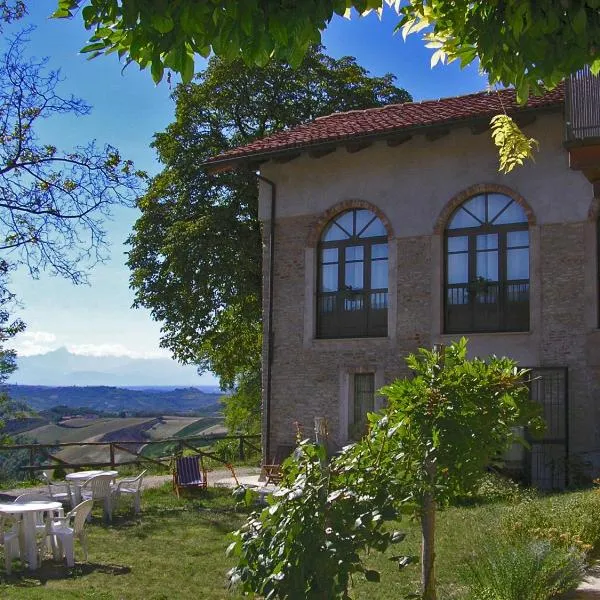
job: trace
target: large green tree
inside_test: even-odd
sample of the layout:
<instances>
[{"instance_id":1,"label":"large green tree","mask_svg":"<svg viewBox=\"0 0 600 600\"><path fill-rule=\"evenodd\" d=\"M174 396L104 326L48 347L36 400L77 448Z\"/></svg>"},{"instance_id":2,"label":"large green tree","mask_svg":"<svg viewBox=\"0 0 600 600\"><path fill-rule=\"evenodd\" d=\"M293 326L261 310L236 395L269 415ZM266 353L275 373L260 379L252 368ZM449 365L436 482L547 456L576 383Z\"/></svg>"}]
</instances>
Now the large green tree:
<instances>
[{"instance_id":1,"label":"large green tree","mask_svg":"<svg viewBox=\"0 0 600 600\"><path fill-rule=\"evenodd\" d=\"M7 347L13 337L25 329L25 324L19 319L10 318L10 310L13 306L14 296L8 289L6 284L10 266L4 261L0 260L0 444L9 440L2 433L6 420L12 418L18 414L18 406L11 401L7 393L2 389L3 385L17 368L15 351Z\"/></svg>"},{"instance_id":2,"label":"large green tree","mask_svg":"<svg viewBox=\"0 0 600 600\"><path fill-rule=\"evenodd\" d=\"M89 44L83 50L95 55L116 52L143 67L151 66L154 79L160 80L165 68L180 72L188 82L194 73L194 54L208 56L211 52L222 58L243 57L248 64L264 65L273 57L297 66L310 46L320 42L321 34L335 14L349 16L353 9L362 14L389 6L399 15L399 26L405 33L421 31L435 52L433 60L459 60L465 65L477 60L493 84L515 85L524 99L530 90L539 92L541 85L552 87L570 73L588 64L598 73L600 69L600 0L490 0L483 2L468 0L305 0L301 2L286 0L206 0L57 0L56 17L70 17L80 8L85 27L93 31Z\"/></svg>"},{"instance_id":3,"label":"large green tree","mask_svg":"<svg viewBox=\"0 0 600 600\"><path fill-rule=\"evenodd\" d=\"M340 110L362 109L410 99L409 93L394 86L394 76L372 77L349 56L336 60L313 48L295 72L281 62L272 62L266 68L248 67L240 60L229 62L214 58L193 83L178 86L175 91L176 119L165 131L155 136L154 146L165 169L152 180L147 192L138 202L142 214L135 225L130 241L129 263L136 304L150 309L153 317L162 324L162 344L183 362L194 363L217 374L224 387L237 386L239 395L228 401L231 427L248 428L248 423L257 422L260 378L262 248L257 209L258 186L255 174L243 171L211 173L197 167L207 158L270 133Z\"/></svg>"}]
</instances>

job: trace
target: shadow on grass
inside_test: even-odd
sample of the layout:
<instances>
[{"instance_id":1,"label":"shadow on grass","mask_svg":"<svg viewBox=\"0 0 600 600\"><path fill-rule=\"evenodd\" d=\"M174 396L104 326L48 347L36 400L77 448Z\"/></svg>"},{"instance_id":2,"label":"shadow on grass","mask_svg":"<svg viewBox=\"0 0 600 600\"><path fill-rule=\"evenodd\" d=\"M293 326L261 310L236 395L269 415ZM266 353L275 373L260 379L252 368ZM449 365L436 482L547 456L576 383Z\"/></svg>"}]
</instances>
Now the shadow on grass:
<instances>
[{"instance_id":1,"label":"shadow on grass","mask_svg":"<svg viewBox=\"0 0 600 600\"><path fill-rule=\"evenodd\" d=\"M45 585L48 581L76 578L89 575L93 573L98 573L110 575L125 575L131 572L130 567L121 565L115 565L95 563L76 563L74 567L68 567L63 564L57 564L50 561L45 561L41 568L35 571L24 571L13 572L9 577L4 573L0 579L0 583L5 584L14 585L18 587L37 587L41 585Z\"/></svg>"}]
</instances>

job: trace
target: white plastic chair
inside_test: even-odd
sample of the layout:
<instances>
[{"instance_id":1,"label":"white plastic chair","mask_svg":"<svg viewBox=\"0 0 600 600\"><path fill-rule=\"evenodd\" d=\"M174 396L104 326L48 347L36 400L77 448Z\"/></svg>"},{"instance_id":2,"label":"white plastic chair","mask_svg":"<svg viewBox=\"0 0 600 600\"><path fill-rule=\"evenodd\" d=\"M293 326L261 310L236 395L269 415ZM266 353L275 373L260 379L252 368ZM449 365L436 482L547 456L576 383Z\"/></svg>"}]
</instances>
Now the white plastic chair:
<instances>
[{"instance_id":1,"label":"white plastic chair","mask_svg":"<svg viewBox=\"0 0 600 600\"><path fill-rule=\"evenodd\" d=\"M126 478L119 480L113 488L113 492L115 501L115 505L123 494L133 496L134 504L134 511L136 515L140 513L141 509L141 489L143 478L147 470L144 470L137 476L133 478Z\"/></svg>"},{"instance_id":2,"label":"white plastic chair","mask_svg":"<svg viewBox=\"0 0 600 600\"><path fill-rule=\"evenodd\" d=\"M28 492L18 496L13 502L22 504L24 503L40 501L41 502L52 502L54 501L51 496L44 492Z\"/></svg>"},{"instance_id":3,"label":"white plastic chair","mask_svg":"<svg viewBox=\"0 0 600 600\"><path fill-rule=\"evenodd\" d=\"M6 573L10 574L12 570L12 562L13 558L20 557L20 550L19 535L18 520L14 517L8 515L0 516L0 545L3 547Z\"/></svg>"},{"instance_id":4,"label":"white plastic chair","mask_svg":"<svg viewBox=\"0 0 600 600\"><path fill-rule=\"evenodd\" d=\"M68 504L72 506L72 499L70 489L68 483L59 483L53 482L48 471L42 471L41 478L47 485L48 491L48 495L55 501Z\"/></svg>"},{"instance_id":5,"label":"white plastic chair","mask_svg":"<svg viewBox=\"0 0 600 600\"><path fill-rule=\"evenodd\" d=\"M50 502L55 501L50 496L45 493L37 492L29 492L19 495L14 501L14 503L25 504L23 503L38 502ZM36 513L36 534L45 534L46 525L43 513ZM55 513L56 517L60 515Z\"/></svg>"},{"instance_id":6,"label":"white plastic chair","mask_svg":"<svg viewBox=\"0 0 600 600\"><path fill-rule=\"evenodd\" d=\"M53 551L55 558L64 556L69 567L74 567L74 541L76 537L80 541L84 554L84 558L87 563L88 557L88 552L86 535L84 529L85 522L91 512L93 504L93 499L88 499L79 504L64 517L53 519L48 528L48 534L52 541Z\"/></svg>"},{"instance_id":7,"label":"white plastic chair","mask_svg":"<svg viewBox=\"0 0 600 600\"><path fill-rule=\"evenodd\" d=\"M41 565L44 552L50 550L50 544L47 538L47 522L44 518L44 513L40 512L35 514L35 525L38 553L38 565ZM37 492L30 492L19 495L15 500L14 503L46 502L59 501L50 497L47 493ZM62 509L53 511L49 519L61 517Z\"/></svg>"},{"instance_id":8,"label":"white plastic chair","mask_svg":"<svg viewBox=\"0 0 600 600\"><path fill-rule=\"evenodd\" d=\"M83 500L103 501L104 513L105 520L112 521L112 505L113 493L111 484L114 478L111 474L99 474L91 477L84 482L81 487L81 496Z\"/></svg>"}]
</instances>

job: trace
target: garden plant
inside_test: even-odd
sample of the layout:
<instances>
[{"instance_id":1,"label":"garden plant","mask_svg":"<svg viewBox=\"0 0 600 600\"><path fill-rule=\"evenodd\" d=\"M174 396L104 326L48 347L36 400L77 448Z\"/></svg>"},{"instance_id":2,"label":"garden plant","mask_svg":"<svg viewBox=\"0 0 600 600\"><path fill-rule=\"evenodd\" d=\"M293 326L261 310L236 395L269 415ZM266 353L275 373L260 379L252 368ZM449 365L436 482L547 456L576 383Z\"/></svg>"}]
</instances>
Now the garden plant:
<instances>
[{"instance_id":1,"label":"garden plant","mask_svg":"<svg viewBox=\"0 0 600 600\"><path fill-rule=\"evenodd\" d=\"M516 426L527 426L532 433L543 428L538 406L530 400L527 384L528 371L520 369L509 358L467 359L467 342L465 338L445 348L422 349L406 358L413 377L397 380L380 391L389 401L382 412L369 415L370 431L359 443L348 446L327 464L324 451L304 441L296 457L284 463L284 487L261 513L253 514L237 533L229 550L238 558L238 564L230 573L230 579L245 591L261 594L267 598L348 599L353 574L362 573L368 581L380 581L379 573L364 566L367 549L385 550L391 543L403 540L403 534L386 530L386 521L395 520L403 513L418 517L422 532L422 596L424 600L437 600L434 571L435 518L437 506L446 506L474 490L486 469L514 442ZM399 565L407 564L408 557L399 556Z\"/></svg>"}]
</instances>

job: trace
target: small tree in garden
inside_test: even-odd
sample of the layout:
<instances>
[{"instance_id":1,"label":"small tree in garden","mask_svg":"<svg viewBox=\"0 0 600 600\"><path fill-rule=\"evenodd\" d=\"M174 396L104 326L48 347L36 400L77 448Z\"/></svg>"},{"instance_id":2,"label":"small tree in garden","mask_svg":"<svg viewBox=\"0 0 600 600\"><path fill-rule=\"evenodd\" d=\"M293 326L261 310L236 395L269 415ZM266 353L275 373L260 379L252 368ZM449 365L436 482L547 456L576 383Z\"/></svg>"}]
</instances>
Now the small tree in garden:
<instances>
[{"instance_id":1,"label":"small tree in garden","mask_svg":"<svg viewBox=\"0 0 600 600\"><path fill-rule=\"evenodd\" d=\"M467 359L467 342L464 338L444 349L422 350L406 359L414 377L396 381L380 391L389 401L382 413L370 414L371 431L358 443L347 447L327 464L323 448L302 442L296 459L288 459L284 465L284 487L261 513L252 515L235 535L229 551L238 557L238 564L230 573L230 580L247 592L257 593L268 599L309 600L348 600L351 575L361 573L370 581L379 581L379 573L366 568L363 561L366 549L386 550L390 544L403 540L403 534L386 530L385 521L398 518L400 511L414 510L422 525L422 579L424 600L436 600L434 572L435 509L473 490L487 466L496 461L515 439L514 428L522 424L535 431L543 427L538 406L529 399L526 370L518 369L515 362L507 358Z\"/></svg>"},{"instance_id":2,"label":"small tree in garden","mask_svg":"<svg viewBox=\"0 0 600 600\"><path fill-rule=\"evenodd\" d=\"M385 530L385 521L399 517L394 509L395 499L388 495L387 487L376 484L385 478L385 465L383 461L362 466L361 462L367 455L359 452L352 456L346 453L327 462L324 447L301 441L295 457L284 462L284 488L269 500L270 505L261 512L251 515L244 526L234 534L235 540L227 550L238 558L238 565L229 572L230 582L246 592L254 593L271 600L348 600L352 575L361 574L370 582L379 582L379 573L364 566L364 551L370 549L381 551L405 538L403 533Z\"/></svg>"},{"instance_id":3,"label":"small tree in garden","mask_svg":"<svg viewBox=\"0 0 600 600\"><path fill-rule=\"evenodd\" d=\"M354 451L366 451L379 446L379 440L389 440L384 452L392 457L390 481L412 503L421 521L422 535L422 580L424 600L435 600L434 554L435 509L473 490L485 468L497 460L515 439L514 428L524 424L534 431L543 428L538 406L529 399L526 370L518 369L515 362L507 358L467 359L467 340L463 339L445 348L437 347L432 351L421 349L407 358L407 363L415 377L395 381L380 391L389 400L382 416L372 415L372 427L369 434Z\"/></svg>"}]
</instances>

